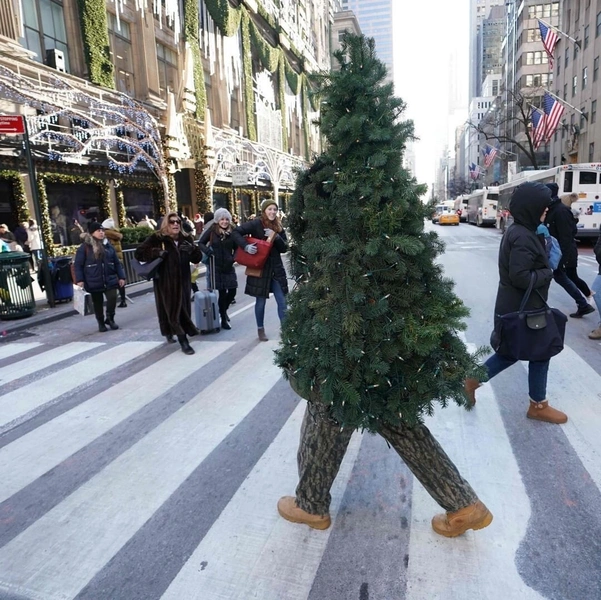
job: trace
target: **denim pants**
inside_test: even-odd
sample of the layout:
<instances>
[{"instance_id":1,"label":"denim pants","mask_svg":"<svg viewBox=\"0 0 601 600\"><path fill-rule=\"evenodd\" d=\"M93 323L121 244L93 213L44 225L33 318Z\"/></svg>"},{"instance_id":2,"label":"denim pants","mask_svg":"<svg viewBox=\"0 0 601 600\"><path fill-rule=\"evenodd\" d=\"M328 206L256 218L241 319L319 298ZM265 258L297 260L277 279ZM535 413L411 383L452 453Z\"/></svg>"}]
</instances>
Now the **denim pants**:
<instances>
[{"instance_id":1,"label":"denim pants","mask_svg":"<svg viewBox=\"0 0 601 600\"><path fill-rule=\"evenodd\" d=\"M593 282L591 286L591 291L594 293L593 298L595 302L597 308L598 314L600 320L599 324L601 327L601 274L598 274Z\"/></svg>"},{"instance_id":2,"label":"denim pants","mask_svg":"<svg viewBox=\"0 0 601 600\"><path fill-rule=\"evenodd\" d=\"M580 291L576 285L568 276L565 270L561 267L553 272L553 277L556 283L560 285L576 302L578 309L584 309L588 305L586 298Z\"/></svg>"},{"instance_id":3,"label":"denim pants","mask_svg":"<svg viewBox=\"0 0 601 600\"><path fill-rule=\"evenodd\" d=\"M280 322L282 322L285 316L287 308L286 299L285 295L281 286L275 279L272 278L270 291L273 293L276 300ZM267 298L257 296L255 304L255 314L257 326L259 329L264 327L264 317Z\"/></svg>"},{"instance_id":4,"label":"denim pants","mask_svg":"<svg viewBox=\"0 0 601 600\"><path fill-rule=\"evenodd\" d=\"M529 395L531 400L540 402L546 399L547 378L550 360L544 361L530 361L528 364L528 373ZM489 380L518 361L514 359L495 353L483 364L487 368Z\"/></svg>"}]
</instances>

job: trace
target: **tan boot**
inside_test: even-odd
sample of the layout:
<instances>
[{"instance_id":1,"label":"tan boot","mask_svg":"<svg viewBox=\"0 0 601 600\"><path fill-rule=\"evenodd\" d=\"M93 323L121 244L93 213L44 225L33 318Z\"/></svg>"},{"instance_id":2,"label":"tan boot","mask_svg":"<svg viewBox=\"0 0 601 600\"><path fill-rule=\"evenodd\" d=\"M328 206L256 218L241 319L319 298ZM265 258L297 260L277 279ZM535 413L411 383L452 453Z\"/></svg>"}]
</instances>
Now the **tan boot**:
<instances>
[{"instance_id":1,"label":"tan boot","mask_svg":"<svg viewBox=\"0 0 601 600\"><path fill-rule=\"evenodd\" d=\"M528 418L555 424L563 424L567 422L568 418L566 414L549 406L548 401L537 402L530 400L530 405L527 414Z\"/></svg>"},{"instance_id":2,"label":"tan boot","mask_svg":"<svg viewBox=\"0 0 601 600\"><path fill-rule=\"evenodd\" d=\"M601 326L599 326L599 327L591 332L588 336L590 339L597 340L601 339Z\"/></svg>"},{"instance_id":3,"label":"tan boot","mask_svg":"<svg viewBox=\"0 0 601 600\"><path fill-rule=\"evenodd\" d=\"M269 340L268 339L265 333L265 329L263 328L258 328L258 336L259 340L263 342L267 342Z\"/></svg>"},{"instance_id":4,"label":"tan boot","mask_svg":"<svg viewBox=\"0 0 601 600\"><path fill-rule=\"evenodd\" d=\"M432 520L432 527L434 531L440 535L447 537L456 537L464 533L469 529L478 530L487 527L493 521L493 516L487 508L481 501L477 502L455 512L448 512L434 516Z\"/></svg>"},{"instance_id":5,"label":"tan boot","mask_svg":"<svg viewBox=\"0 0 601 600\"><path fill-rule=\"evenodd\" d=\"M285 519L291 522L305 524L312 528L320 530L324 530L330 527L331 521L329 514L325 515L314 515L307 512L298 507L295 497L289 496L283 496L278 502L277 508L280 515Z\"/></svg>"},{"instance_id":6,"label":"tan boot","mask_svg":"<svg viewBox=\"0 0 601 600\"><path fill-rule=\"evenodd\" d=\"M481 383L477 380L473 378L467 378L464 384L464 388L467 399L470 406L474 406L476 402L475 391L477 389L481 386Z\"/></svg>"}]
</instances>

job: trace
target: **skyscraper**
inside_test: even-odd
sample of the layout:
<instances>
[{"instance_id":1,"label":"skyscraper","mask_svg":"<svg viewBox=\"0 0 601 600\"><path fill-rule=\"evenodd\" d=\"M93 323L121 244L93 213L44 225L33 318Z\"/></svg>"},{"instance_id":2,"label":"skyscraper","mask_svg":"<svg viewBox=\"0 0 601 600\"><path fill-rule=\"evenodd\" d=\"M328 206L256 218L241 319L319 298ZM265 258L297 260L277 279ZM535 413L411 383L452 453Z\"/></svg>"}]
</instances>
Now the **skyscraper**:
<instances>
[{"instance_id":1,"label":"skyscraper","mask_svg":"<svg viewBox=\"0 0 601 600\"><path fill-rule=\"evenodd\" d=\"M342 4L343 10L352 10L355 14L358 20L362 33L369 37L374 37L376 45L376 51L379 59L385 63L388 71L388 80L392 82L393 76L393 13L392 0L342 0Z\"/></svg>"}]
</instances>

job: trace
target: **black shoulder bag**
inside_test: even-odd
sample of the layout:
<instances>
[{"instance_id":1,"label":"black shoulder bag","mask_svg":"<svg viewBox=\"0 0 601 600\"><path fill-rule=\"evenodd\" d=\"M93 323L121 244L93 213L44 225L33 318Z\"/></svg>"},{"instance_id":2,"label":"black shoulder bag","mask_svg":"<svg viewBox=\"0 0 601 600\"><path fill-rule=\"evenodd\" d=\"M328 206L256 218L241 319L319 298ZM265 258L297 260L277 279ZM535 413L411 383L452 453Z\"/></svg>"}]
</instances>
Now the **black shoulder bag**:
<instances>
[{"instance_id":1,"label":"black shoulder bag","mask_svg":"<svg viewBox=\"0 0 601 600\"><path fill-rule=\"evenodd\" d=\"M498 316L500 323L491 336L491 345L498 354L517 360L534 361L545 361L558 354L563 350L567 317L560 310L549 307L544 300L545 306L539 309L528 311L524 310L533 289L535 274L531 272L531 280L518 311Z\"/></svg>"}]
</instances>

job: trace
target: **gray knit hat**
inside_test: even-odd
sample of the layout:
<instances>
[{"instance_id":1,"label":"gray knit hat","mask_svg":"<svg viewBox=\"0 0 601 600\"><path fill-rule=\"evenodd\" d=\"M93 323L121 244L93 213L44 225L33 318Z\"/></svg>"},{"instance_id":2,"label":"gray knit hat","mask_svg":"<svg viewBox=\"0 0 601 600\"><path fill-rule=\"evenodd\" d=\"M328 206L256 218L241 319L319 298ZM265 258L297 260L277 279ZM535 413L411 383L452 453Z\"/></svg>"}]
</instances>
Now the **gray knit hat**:
<instances>
[{"instance_id":1,"label":"gray knit hat","mask_svg":"<svg viewBox=\"0 0 601 600\"><path fill-rule=\"evenodd\" d=\"M217 224L221 219L226 218L231 222L232 220L232 216L230 212L225 208L220 208L215 211L213 219Z\"/></svg>"}]
</instances>

